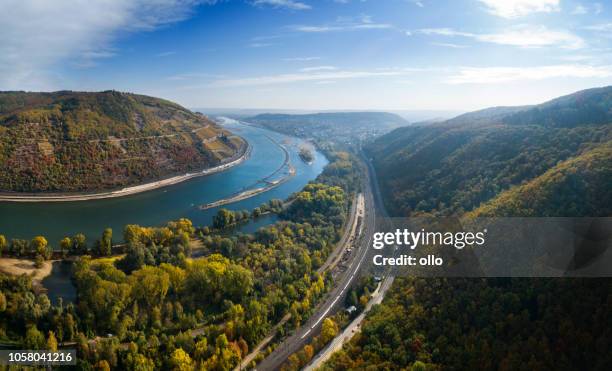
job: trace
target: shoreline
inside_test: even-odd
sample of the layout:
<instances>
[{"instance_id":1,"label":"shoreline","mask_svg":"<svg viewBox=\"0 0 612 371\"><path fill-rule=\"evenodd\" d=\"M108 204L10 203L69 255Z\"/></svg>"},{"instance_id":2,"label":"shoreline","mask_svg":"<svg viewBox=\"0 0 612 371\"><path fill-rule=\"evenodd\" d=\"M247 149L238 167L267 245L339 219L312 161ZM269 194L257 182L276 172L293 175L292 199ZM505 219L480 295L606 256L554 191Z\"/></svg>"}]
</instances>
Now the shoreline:
<instances>
[{"instance_id":1,"label":"shoreline","mask_svg":"<svg viewBox=\"0 0 612 371\"><path fill-rule=\"evenodd\" d=\"M122 197L141 193L173 185L195 178L212 174L227 170L243 162L249 157L251 149L250 143L243 139L246 144L246 148L239 158L223 164L194 173L187 173L183 175L179 175L157 181L147 183L123 188L118 190L87 194L88 193L70 194L56 194L40 195L10 194L6 193L0 194L0 202L67 202L84 201Z\"/></svg>"},{"instance_id":2,"label":"shoreline","mask_svg":"<svg viewBox=\"0 0 612 371\"><path fill-rule=\"evenodd\" d=\"M279 186L287 181L295 175L295 170L290 164L289 174L282 178L278 180L272 182L267 186L249 190L241 192L239 194L210 203L198 206L199 210L206 210L212 208L226 205L241 201L255 196L269 191Z\"/></svg>"},{"instance_id":3,"label":"shoreline","mask_svg":"<svg viewBox=\"0 0 612 371\"><path fill-rule=\"evenodd\" d=\"M60 260L45 260L41 268L36 268L33 259L26 258L2 257L0 260L0 272L7 275L18 276L25 274L31 277L33 288L38 292L45 292L46 289L42 283L43 280L50 275L52 271L53 263Z\"/></svg>"},{"instance_id":4,"label":"shoreline","mask_svg":"<svg viewBox=\"0 0 612 371\"><path fill-rule=\"evenodd\" d=\"M267 134L266 137L283 151L285 157L282 165L281 165L275 172L260 180L268 184L266 186L247 190L213 202L201 205L197 208L201 210L205 210L238 202L258 195L269 191L279 186L287 181L296 174L296 169L291 165L289 152L286 147L279 143ZM286 166L288 166L288 174L277 180L273 181L268 180L282 170Z\"/></svg>"}]
</instances>

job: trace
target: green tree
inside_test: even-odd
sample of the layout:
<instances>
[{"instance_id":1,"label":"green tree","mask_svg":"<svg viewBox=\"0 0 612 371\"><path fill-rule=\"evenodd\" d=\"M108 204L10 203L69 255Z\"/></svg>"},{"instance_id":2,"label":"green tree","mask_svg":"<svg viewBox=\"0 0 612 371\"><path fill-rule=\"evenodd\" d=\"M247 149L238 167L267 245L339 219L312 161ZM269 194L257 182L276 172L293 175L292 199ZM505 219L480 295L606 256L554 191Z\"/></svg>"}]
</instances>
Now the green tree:
<instances>
[{"instance_id":1,"label":"green tree","mask_svg":"<svg viewBox=\"0 0 612 371\"><path fill-rule=\"evenodd\" d=\"M213 218L213 227L219 229L223 229L230 226L236 222L235 217L235 213L229 210L222 208L217 213Z\"/></svg>"},{"instance_id":2,"label":"green tree","mask_svg":"<svg viewBox=\"0 0 612 371\"><path fill-rule=\"evenodd\" d=\"M7 240L5 236L0 234L0 256L2 256L3 252L7 250L8 246L8 244Z\"/></svg>"},{"instance_id":3,"label":"green tree","mask_svg":"<svg viewBox=\"0 0 612 371\"><path fill-rule=\"evenodd\" d=\"M80 255L85 254L87 253L87 249L86 238L84 234L80 233L72 237L72 247L71 252L75 255Z\"/></svg>"},{"instance_id":4,"label":"green tree","mask_svg":"<svg viewBox=\"0 0 612 371\"><path fill-rule=\"evenodd\" d=\"M157 267L145 266L144 267L132 273L130 277L130 280L132 288L132 298L142 303L145 303L148 308L163 302L170 285L170 279L169 274L162 269Z\"/></svg>"},{"instance_id":5,"label":"green tree","mask_svg":"<svg viewBox=\"0 0 612 371\"><path fill-rule=\"evenodd\" d=\"M36 325L30 325L26 331L23 348L27 349L31 349L35 350L40 349L44 349L46 341L43 334L37 329Z\"/></svg>"},{"instance_id":6,"label":"green tree","mask_svg":"<svg viewBox=\"0 0 612 371\"><path fill-rule=\"evenodd\" d=\"M59 244L62 255L64 255L68 253L71 250L72 246L72 242L70 238L68 237L64 237L60 242Z\"/></svg>"},{"instance_id":7,"label":"green tree","mask_svg":"<svg viewBox=\"0 0 612 371\"><path fill-rule=\"evenodd\" d=\"M112 251L112 229L110 228L106 228L103 233L98 245L99 251L98 250L99 255L103 256L107 256L111 255Z\"/></svg>"}]
</instances>

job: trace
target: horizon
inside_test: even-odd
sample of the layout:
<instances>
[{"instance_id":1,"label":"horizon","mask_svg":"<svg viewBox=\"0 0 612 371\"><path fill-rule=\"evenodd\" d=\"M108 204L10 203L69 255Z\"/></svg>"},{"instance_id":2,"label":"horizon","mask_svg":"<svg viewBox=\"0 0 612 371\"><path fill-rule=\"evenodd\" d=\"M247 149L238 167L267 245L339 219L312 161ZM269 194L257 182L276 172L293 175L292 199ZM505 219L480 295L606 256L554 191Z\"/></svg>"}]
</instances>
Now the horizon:
<instances>
[{"instance_id":1,"label":"horizon","mask_svg":"<svg viewBox=\"0 0 612 371\"><path fill-rule=\"evenodd\" d=\"M0 89L5 90L45 91L63 90L86 91L119 90L169 99L186 107L209 110L355 111L434 111L467 112L490 107L539 104L554 98L592 87L612 85L612 20L609 5L599 1L547 0L377 1L243 0L160 0L152 4L138 0L82 3L67 0L54 2L52 7L36 1L7 2L0 6L4 32L0 39Z\"/></svg>"}]
</instances>

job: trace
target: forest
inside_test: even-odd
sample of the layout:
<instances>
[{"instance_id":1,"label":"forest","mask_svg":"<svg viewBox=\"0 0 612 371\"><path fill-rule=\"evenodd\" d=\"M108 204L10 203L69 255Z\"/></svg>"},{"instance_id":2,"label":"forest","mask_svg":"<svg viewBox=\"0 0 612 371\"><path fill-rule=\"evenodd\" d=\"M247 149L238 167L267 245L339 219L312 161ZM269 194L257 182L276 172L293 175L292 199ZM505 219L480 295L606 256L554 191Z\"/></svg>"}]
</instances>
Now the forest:
<instances>
[{"instance_id":1,"label":"forest","mask_svg":"<svg viewBox=\"0 0 612 371\"><path fill-rule=\"evenodd\" d=\"M463 115L443 123L426 126L401 128L379 139L367 148L374 160L385 203L393 216L419 215L479 217L611 216L612 198L611 103L612 87L579 92L538 106L512 108L500 107ZM324 365L323 370L453 370L476 369L522 370L608 370L612 364L611 342L612 336L612 281L606 278L411 278L397 278L382 304L373 308L366 318L361 331Z\"/></svg>"},{"instance_id":2,"label":"forest","mask_svg":"<svg viewBox=\"0 0 612 371\"><path fill-rule=\"evenodd\" d=\"M612 326L609 315L612 310L612 282L608 279L527 279L403 278L395 282L384 303L371 311L361 333L356 336L324 366L322 370L358 370L371 369L394 370L461 370L468 369L529 370L570 370L574 369L607 370L612 362L611 346Z\"/></svg>"},{"instance_id":3,"label":"forest","mask_svg":"<svg viewBox=\"0 0 612 371\"><path fill-rule=\"evenodd\" d=\"M609 143L612 139L612 117L608 117L609 121L601 121L602 112L608 112L612 103L612 87L581 92L534 107L523 107L520 111L499 108L466 114L438 124L400 128L378 139L365 148L368 154L372 156L388 211L396 215L458 215L476 208L511 188L523 185L543 175L557 166L564 168L577 163L576 158L583 155L585 160L593 156L590 151L596 150L598 159L609 153ZM591 172L599 172L597 185L593 184L583 187L585 192L574 190L568 193L571 197L600 198L600 203L610 205L612 200L609 192L600 193L602 184L610 184L610 166L591 167ZM563 120L558 120L558 110L568 113ZM538 122L530 121L542 115L548 118ZM579 125L577 115L583 115L583 123ZM601 105L607 101L608 110Z\"/></svg>"},{"instance_id":4,"label":"forest","mask_svg":"<svg viewBox=\"0 0 612 371\"><path fill-rule=\"evenodd\" d=\"M64 254L73 257L73 277L78 297L75 303L52 305L46 295L35 290L29 277L0 275L0 342L6 346L30 349L53 349L69 347L78 349L78 369L175 370L231 370L268 332L284 316L289 314L291 319L283 331L289 331L308 317L314 305L328 287L329 278L316 272L339 238L349 207L349 194L358 188L355 159L347 153L330 153L330 163L314 182L310 183L285 202L274 200L257 208L258 212L220 210L212 226L194 226L187 218L173 221L162 227L125 226L121 244L109 229L103 231L100 238L90 244L82 234L64 238L58 245ZM263 212L278 212L281 220L252 234L226 234L224 229ZM25 254L32 255L50 251L47 241L24 241ZM16 253L6 239L10 254Z\"/></svg>"},{"instance_id":5,"label":"forest","mask_svg":"<svg viewBox=\"0 0 612 371\"><path fill-rule=\"evenodd\" d=\"M63 91L52 93L0 92L0 192L85 192L114 189L163 178L213 166L243 150L244 142L238 137L232 136L203 115L194 113L176 104L160 99L140 95L110 91L91 93Z\"/></svg>"}]
</instances>

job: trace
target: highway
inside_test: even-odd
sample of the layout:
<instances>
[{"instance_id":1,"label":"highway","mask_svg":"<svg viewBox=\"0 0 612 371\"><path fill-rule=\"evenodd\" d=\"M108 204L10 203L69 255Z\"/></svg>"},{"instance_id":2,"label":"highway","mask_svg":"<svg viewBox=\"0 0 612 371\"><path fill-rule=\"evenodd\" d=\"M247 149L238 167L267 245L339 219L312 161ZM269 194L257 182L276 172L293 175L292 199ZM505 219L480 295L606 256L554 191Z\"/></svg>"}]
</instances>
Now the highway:
<instances>
[{"instance_id":1,"label":"highway","mask_svg":"<svg viewBox=\"0 0 612 371\"><path fill-rule=\"evenodd\" d=\"M345 226L343 235L333 251L330 254L323 265L317 269L317 273L322 274L329 269L333 269L339 262L344 252L351 242L355 232L358 227L358 217L363 216L364 210L363 194L359 194L353 198L349 215L349 219ZM268 335L247 355L242 360L234 369L234 371L239 371L246 368L256 357L275 337L280 327L284 326L291 316L287 313L272 329Z\"/></svg>"},{"instance_id":2,"label":"highway","mask_svg":"<svg viewBox=\"0 0 612 371\"><path fill-rule=\"evenodd\" d=\"M305 371L313 371L319 368L337 351L358 332L361 330L361 325L367 314L371 310L374 305L381 303L394 280L393 276L389 274L389 270L386 271L385 277L375 292L373 292L370 300L364 309L347 327L316 355L312 359L307 366L302 369ZM376 180L375 170L367 157L361 152L362 161L367 165L371 179L371 185L373 192L375 207L379 217L388 217L381 197Z\"/></svg>"},{"instance_id":3,"label":"highway","mask_svg":"<svg viewBox=\"0 0 612 371\"><path fill-rule=\"evenodd\" d=\"M386 293L391 286L394 277L389 277L382 281L376 291L372 293L372 298L368 303L364 311L357 316L348 326L321 351L314 358L303 370L306 371L314 371L321 367L334 353L342 348L343 344L351 339L356 333L360 331L362 322L365 318L366 314L370 311L373 306L381 303Z\"/></svg>"},{"instance_id":4,"label":"highway","mask_svg":"<svg viewBox=\"0 0 612 371\"><path fill-rule=\"evenodd\" d=\"M365 172L362 186L364 198L365 213L362 225L363 229L361 235L357 238L354 249L347 261L343 264L347 269L339 273L334 277L335 283L334 287L317 306L314 312L306 322L287 338L267 357L255 368L258 370L264 371L271 370L278 370L290 355L298 351L305 345L309 343L312 337L320 332L321 324L325 318L344 305L344 299L350 287L356 280L369 255L372 236L375 231L376 223L376 211L369 174Z\"/></svg>"}]
</instances>

